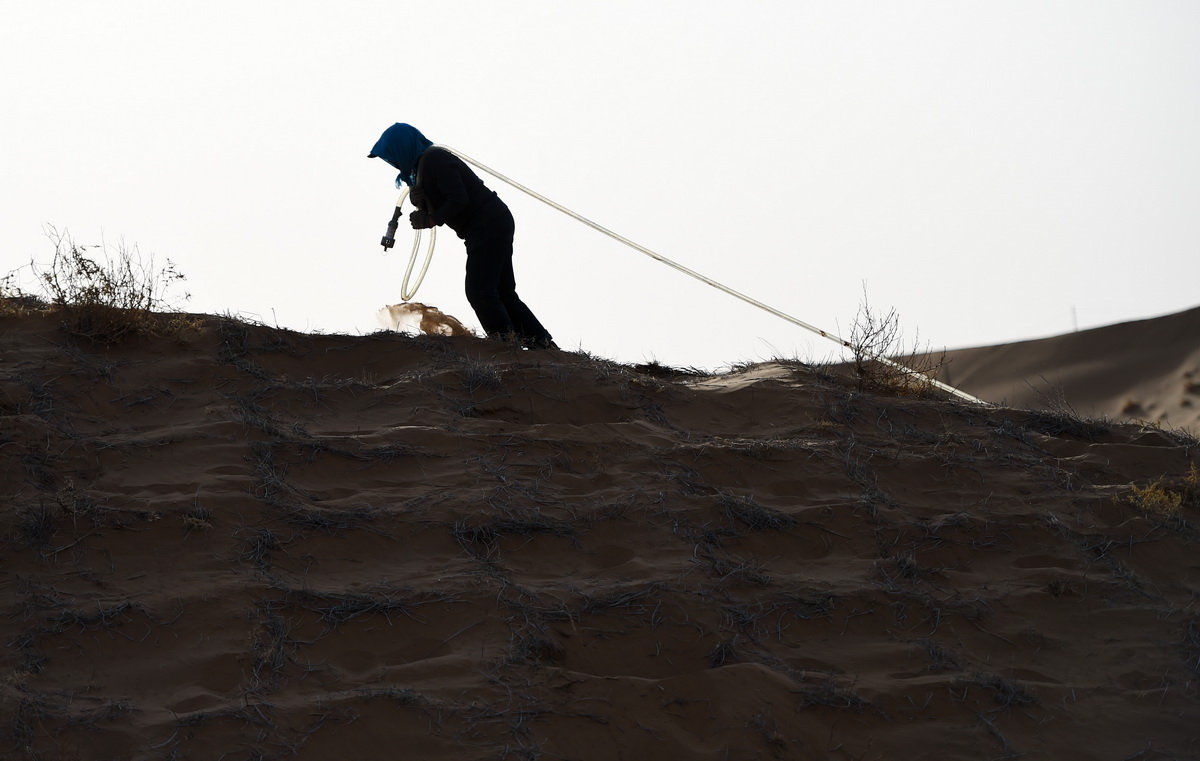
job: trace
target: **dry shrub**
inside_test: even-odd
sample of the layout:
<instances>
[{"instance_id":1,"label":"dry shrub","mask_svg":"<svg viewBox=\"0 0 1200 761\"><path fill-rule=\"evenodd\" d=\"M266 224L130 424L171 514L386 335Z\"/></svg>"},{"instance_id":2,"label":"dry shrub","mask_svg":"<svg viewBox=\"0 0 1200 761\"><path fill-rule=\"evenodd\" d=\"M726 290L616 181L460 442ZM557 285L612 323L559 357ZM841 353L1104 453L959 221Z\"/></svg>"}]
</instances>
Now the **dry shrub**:
<instances>
[{"instance_id":1,"label":"dry shrub","mask_svg":"<svg viewBox=\"0 0 1200 761\"><path fill-rule=\"evenodd\" d=\"M853 364L859 391L872 391L904 396L926 396L935 389L933 378L944 364L945 352L934 354L927 349L919 351L919 340L914 339L911 350L905 350L898 312L894 308L885 313L876 312L870 305L864 289L864 297L851 329L849 347L853 355Z\"/></svg>"},{"instance_id":2,"label":"dry shrub","mask_svg":"<svg viewBox=\"0 0 1200 761\"><path fill-rule=\"evenodd\" d=\"M17 299L26 304L41 302L62 318L63 328L74 338L98 344L112 344L130 335L169 335L182 336L197 329L198 322L186 316L159 314L172 306L166 299L169 289L186 279L169 260L159 268L152 257L143 258L136 246L130 248L121 243L114 252L106 246L83 246L75 243L69 234L50 227L46 232L54 245L55 253L51 264L45 269L32 265L45 300L16 291L7 300ZM5 295L13 288L10 275Z\"/></svg>"},{"instance_id":3,"label":"dry shrub","mask_svg":"<svg viewBox=\"0 0 1200 761\"><path fill-rule=\"evenodd\" d=\"M1144 510L1166 516L1174 516L1185 506L1200 506L1200 474L1195 463L1191 463L1187 476L1168 480L1161 478L1144 488L1132 485L1132 503Z\"/></svg>"}]
</instances>

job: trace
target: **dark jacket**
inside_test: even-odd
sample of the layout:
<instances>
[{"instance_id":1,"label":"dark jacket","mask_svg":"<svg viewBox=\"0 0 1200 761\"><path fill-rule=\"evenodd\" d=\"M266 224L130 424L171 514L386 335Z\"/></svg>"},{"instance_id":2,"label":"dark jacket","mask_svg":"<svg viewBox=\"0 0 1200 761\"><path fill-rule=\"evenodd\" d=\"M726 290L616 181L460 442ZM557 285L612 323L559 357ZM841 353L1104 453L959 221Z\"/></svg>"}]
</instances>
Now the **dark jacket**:
<instances>
[{"instance_id":1,"label":"dark jacket","mask_svg":"<svg viewBox=\"0 0 1200 761\"><path fill-rule=\"evenodd\" d=\"M508 213L508 209L494 192L487 188L479 177L459 158L447 150L435 146L423 151L417 166L416 183L411 192L410 198L415 206L429 213L436 224L446 224L462 238L473 227L486 221L497 214Z\"/></svg>"}]
</instances>

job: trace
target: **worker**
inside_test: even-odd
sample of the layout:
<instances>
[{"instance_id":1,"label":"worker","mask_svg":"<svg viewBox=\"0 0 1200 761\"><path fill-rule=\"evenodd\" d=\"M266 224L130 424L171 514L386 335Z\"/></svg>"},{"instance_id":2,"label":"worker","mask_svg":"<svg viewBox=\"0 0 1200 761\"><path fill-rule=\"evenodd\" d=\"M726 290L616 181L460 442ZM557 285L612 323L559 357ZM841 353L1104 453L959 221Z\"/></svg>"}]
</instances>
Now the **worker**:
<instances>
[{"instance_id":1,"label":"worker","mask_svg":"<svg viewBox=\"0 0 1200 761\"><path fill-rule=\"evenodd\" d=\"M404 123L397 123L385 130L370 152L369 158L380 158L399 171L395 186L408 185L411 189L409 197L417 209L409 215L413 229L425 229L446 224L464 241L467 256L465 284L466 296L488 338L514 341L529 349L557 349L552 337L516 292L513 258L514 219L509 209L458 156L443 148L436 146L414 127Z\"/></svg>"}]
</instances>

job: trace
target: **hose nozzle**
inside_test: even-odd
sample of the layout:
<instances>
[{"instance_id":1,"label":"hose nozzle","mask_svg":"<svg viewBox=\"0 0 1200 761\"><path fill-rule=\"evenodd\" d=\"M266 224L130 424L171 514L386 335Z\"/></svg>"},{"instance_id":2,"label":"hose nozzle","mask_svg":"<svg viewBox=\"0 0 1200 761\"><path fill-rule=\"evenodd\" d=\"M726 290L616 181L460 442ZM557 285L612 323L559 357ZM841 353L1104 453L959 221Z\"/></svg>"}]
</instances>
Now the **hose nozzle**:
<instances>
[{"instance_id":1,"label":"hose nozzle","mask_svg":"<svg viewBox=\"0 0 1200 761\"><path fill-rule=\"evenodd\" d=\"M394 218L388 225L386 234L382 237L381 241L384 251L392 248L395 244L395 236L398 224Z\"/></svg>"},{"instance_id":2,"label":"hose nozzle","mask_svg":"<svg viewBox=\"0 0 1200 761\"><path fill-rule=\"evenodd\" d=\"M395 244L395 235L397 230L399 218L402 212L401 207L405 196L401 196L401 199L398 201L391 219L387 227L387 231L381 240L384 252L392 248Z\"/></svg>"}]
</instances>

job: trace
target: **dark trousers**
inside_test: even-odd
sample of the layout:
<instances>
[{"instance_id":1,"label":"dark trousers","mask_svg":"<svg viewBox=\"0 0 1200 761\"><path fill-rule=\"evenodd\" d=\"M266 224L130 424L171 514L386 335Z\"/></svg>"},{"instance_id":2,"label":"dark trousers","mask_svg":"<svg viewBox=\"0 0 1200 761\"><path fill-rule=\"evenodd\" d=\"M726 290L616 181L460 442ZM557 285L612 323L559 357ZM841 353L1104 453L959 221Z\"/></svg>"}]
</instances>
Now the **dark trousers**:
<instances>
[{"instance_id":1,"label":"dark trousers","mask_svg":"<svg viewBox=\"0 0 1200 761\"><path fill-rule=\"evenodd\" d=\"M552 337L517 294L512 260L515 223L509 210L501 202L492 206L484 217L463 235L467 255L465 286L466 296L488 337L506 337L512 335L527 346L550 341Z\"/></svg>"}]
</instances>

